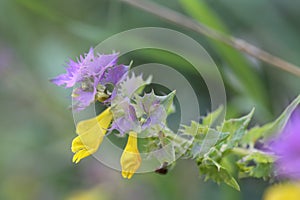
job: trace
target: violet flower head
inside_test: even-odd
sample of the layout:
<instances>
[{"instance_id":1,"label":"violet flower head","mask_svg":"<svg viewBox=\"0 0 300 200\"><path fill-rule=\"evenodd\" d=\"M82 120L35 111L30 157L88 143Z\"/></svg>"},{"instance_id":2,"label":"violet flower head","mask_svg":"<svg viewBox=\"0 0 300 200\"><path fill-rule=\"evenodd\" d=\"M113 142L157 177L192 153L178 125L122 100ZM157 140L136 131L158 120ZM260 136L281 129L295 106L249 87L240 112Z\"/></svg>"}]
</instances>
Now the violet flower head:
<instances>
[{"instance_id":1,"label":"violet flower head","mask_svg":"<svg viewBox=\"0 0 300 200\"><path fill-rule=\"evenodd\" d=\"M278 160L275 164L276 170L279 176L284 178L288 178L294 180L300 180L300 107L298 107L292 114L285 127L277 139L271 143L270 142L271 150L278 156Z\"/></svg>"},{"instance_id":2,"label":"violet flower head","mask_svg":"<svg viewBox=\"0 0 300 200\"><path fill-rule=\"evenodd\" d=\"M119 105L112 110L115 110L114 115L114 121L113 121L111 130L118 130L118 132L122 135L131 131L135 131L139 132L141 131L140 126L140 124L136 114L136 111L134 107L130 102L130 100L129 98L125 98L123 101L118 104Z\"/></svg>"},{"instance_id":3,"label":"violet flower head","mask_svg":"<svg viewBox=\"0 0 300 200\"><path fill-rule=\"evenodd\" d=\"M52 79L51 82L59 86L65 86L66 88L75 87L74 91L72 95L75 101L75 106L73 107L77 110L82 110L88 106L92 103L97 99L100 101L110 100L110 94L106 94L106 85L111 83L114 87L118 84L124 79L129 70L129 66L123 65L117 65L118 53L108 54L95 54L94 50L92 47L89 52L78 58L77 61L71 60L67 63L66 72L65 74L62 74Z\"/></svg>"},{"instance_id":4,"label":"violet flower head","mask_svg":"<svg viewBox=\"0 0 300 200\"><path fill-rule=\"evenodd\" d=\"M118 84L119 82L125 78L125 74L126 76L129 69L129 66L121 64L122 65L118 65L112 68L109 68L102 81L102 84L110 83L114 85Z\"/></svg>"},{"instance_id":5,"label":"violet flower head","mask_svg":"<svg viewBox=\"0 0 300 200\"><path fill-rule=\"evenodd\" d=\"M59 86L65 85L66 88L68 88L72 87L77 83L81 81L82 81L84 75L83 71L85 71L85 70L93 59L94 59L94 55L93 48L91 48L88 53L83 56L81 55L78 59L77 57L77 62L73 61L72 59L67 63L66 72L65 74L58 75L58 76L52 79L51 78L51 82Z\"/></svg>"},{"instance_id":6,"label":"violet flower head","mask_svg":"<svg viewBox=\"0 0 300 200\"><path fill-rule=\"evenodd\" d=\"M112 129L116 129L122 135L131 131L133 131L148 136L157 134L157 132L167 127L166 121L168 114L167 114L173 100L175 92L170 93L169 95L163 96L156 96L153 91L151 93L145 94L142 97L138 95L134 95L133 99L126 98L120 103L113 107L112 111L114 116L114 120L112 125Z\"/></svg>"}]
</instances>

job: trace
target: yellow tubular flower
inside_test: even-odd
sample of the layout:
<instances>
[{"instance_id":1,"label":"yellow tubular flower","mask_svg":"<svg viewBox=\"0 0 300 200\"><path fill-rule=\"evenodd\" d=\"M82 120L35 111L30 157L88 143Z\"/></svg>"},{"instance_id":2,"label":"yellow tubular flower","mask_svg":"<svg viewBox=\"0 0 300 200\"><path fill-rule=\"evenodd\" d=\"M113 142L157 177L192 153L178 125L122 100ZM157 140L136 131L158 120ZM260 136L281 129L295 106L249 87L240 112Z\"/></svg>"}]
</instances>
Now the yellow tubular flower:
<instances>
[{"instance_id":1,"label":"yellow tubular flower","mask_svg":"<svg viewBox=\"0 0 300 200\"><path fill-rule=\"evenodd\" d=\"M287 183L285 184L281 184L273 186L266 190L263 200L299 200L300 198L300 184L298 183Z\"/></svg>"},{"instance_id":2,"label":"yellow tubular flower","mask_svg":"<svg viewBox=\"0 0 300 200\"><path fill-rule=\"evenodd\" d=\"M128 178L129 180L140 166L141 162L141 158L137 145L137 134L134 132L130 132L129 135L126 147L125 148L121 157L120 162L122 169L122 174L123 178Z\"/></svg>"},{"instance_id":3,"label":"yellow tubular flower","mask_svg":"<svg viewBox=\"0 0 300 200\"><path fill-rule=\"evenodd\" d=\"M76 128L76 132L78 135L77 137L73 139L72 144L72 152L75 153L73 157L73 162L77 163L82 159L96 152L98 149L103 140L104 135L105 135L110 124L113 118L113 116L110 110L110 108L107 108L107 109L97 116L97 117L82 121L78 123Z\"/></svg>"}]
</instances>

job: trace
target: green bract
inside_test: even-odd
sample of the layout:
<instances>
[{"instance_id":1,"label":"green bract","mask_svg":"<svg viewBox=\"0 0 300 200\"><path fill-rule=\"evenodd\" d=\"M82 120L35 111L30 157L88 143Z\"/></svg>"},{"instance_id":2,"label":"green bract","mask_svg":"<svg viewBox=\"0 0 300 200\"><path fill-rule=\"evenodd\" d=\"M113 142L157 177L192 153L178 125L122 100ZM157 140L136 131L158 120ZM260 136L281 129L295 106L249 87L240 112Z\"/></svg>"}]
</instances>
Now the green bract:
<instances>
[{"instance_id":1,"label":"green bract","mask_svg":"<svg viewBox=\"0 0 300 200\"><path fill-rule=\"evenodd\" d=\"M262 148L256 148L255 144L259 142L265 142L272 136L276 135L282 130L294 109L300 104L300 96L298 96L285 110L277 119L262 126L256 126L253 128L249 128L249 124L254 114L254 109L251 110L250 113L242 117L233 119L221 120L223 113L223 107L220 107L203 118L201 123L192 121L190 126L182 126L182 130L177 136L172 138L170 131L168 137L173 139L174 146L180 147L186 151L183 154L183 158L192 159L196 161L200 174L205 176L205 180L212 180L218 183L225 183L240 191L239 185L235 178L251 177L267 179L273 177L273 165L276 160L276 156ZM176 152L182 154L179 147ZM266 144L261 145L263 148ZM233 172L237 169L237 173Z\"/></svg>"}]
</instances>

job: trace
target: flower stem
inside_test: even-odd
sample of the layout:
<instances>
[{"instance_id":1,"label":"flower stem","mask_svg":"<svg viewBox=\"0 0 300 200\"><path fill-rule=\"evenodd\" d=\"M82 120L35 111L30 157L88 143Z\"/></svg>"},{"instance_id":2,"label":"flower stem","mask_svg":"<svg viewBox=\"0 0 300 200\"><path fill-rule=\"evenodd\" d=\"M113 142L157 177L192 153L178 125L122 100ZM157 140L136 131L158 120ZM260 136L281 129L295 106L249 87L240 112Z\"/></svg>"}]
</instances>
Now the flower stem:
<instances>
[{"instance_id":1,"label":"flower stem","mask_svg":"<svg viewBox=\"0 0 300 200\"><path fill-rule=\"evenodd\" d=\"M162 6L156 3L143 0L144 1L138 0L120 0L137 8L145 11L161 18L165 20L194 31L198 33L206 36L226 44L238 50L254 57L272 65L273 66L283 70L300 77L300 67L297 66L291 63L273 55L245 41L239 38L233 37L234 36L229 36L225 34L189 18L182 14L175 11Z\"/></svg>"}]
</instances>

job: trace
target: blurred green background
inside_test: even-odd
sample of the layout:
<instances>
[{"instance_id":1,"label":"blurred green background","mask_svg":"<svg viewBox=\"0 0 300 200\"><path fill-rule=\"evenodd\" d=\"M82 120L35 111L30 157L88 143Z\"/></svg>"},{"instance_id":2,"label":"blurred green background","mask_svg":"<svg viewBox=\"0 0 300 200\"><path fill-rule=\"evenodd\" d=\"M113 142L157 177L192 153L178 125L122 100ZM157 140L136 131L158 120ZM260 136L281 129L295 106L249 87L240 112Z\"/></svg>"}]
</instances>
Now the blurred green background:
<instances>
[{"instance_id":1,"label":"blurred green background","mask_svg":"<svg viewBox=\"0 0 300 200\"><path fill-rule=\"evenodd\" d=\"M153 26L165 27L180 31L200 42L213 58L222 73L226 88L228 104L228 116L236 116L246 113L254 105L257 109L253 124L266 122L273 119L279 114L292 98L300 93L299 78L277 69L201 35L163 21L156 17L138 10L116 0L82 0L64 1L54 0L50 1L34 0L0 0L0 122L1 130L0 149L1 153L0 162L0 199L10 200L21 199L66 199L79 200L110 199L173 199L246 200L261 199L264 189L270 184L261 180L249 179L241 179L241 192L237 192L223 184L219 186L211 182L204 182L198 175L197 167L193 162L184 160L178 162L174 169L164 176L152 173L137 175L130 181L122 179L120 173L101 164L92 157L85 159L76 165L71 163L70 143L75 135L72 114L68 107L71 102L70 96L71 90L65 90L50 84L49 79L64 71L63 65L70 58L74 58L111 35L130 28ZM290 0L213 0L157 0L156 2L182 13L220 31L242 38L257 46L299 66L300 38L300 1ZM176 68L187 76L199 94L202 104L202 114L209 110L209 98L205 86L184 61L177 57L165 52L146 50L126 57L125 60L134 60L136 64L155 62L167 64Z\"/></svg>"}]
</instances>

